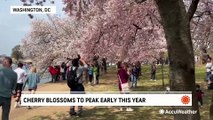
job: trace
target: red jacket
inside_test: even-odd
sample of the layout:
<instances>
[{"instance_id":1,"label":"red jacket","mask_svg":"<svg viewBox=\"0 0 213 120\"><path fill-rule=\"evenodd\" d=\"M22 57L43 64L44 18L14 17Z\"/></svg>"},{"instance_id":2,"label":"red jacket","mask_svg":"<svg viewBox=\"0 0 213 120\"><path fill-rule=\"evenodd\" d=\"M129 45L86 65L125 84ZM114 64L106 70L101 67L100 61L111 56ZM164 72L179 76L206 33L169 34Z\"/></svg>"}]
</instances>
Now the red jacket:
<instances>
[{"instance_id":1,"label":"red jacket","mask_svg":"<svg viewBox=\"0 0 213 120\"><path fill-rule=\"evenodd\" d=\"M198 100L201 100L204 93L205 92L203 92L200 90L196 90L196 95Z\"/></svg>"},{"instance_id":2,"label":"red jacket","mask_svg":"<svg viewBox=\"0 0 213 120\"><path fill-rule=\"evenodd\" d=\"M57 74L60 74L60 67L58 66L55 68L57 72Z\"/></svg>"},{"instance_id":3,"label":"red jacket","mask_svg":"<svg viewBox=\"0 0 213 120\"><path fill-rule=\"evenodd\" d=\"M57 69L52 67L53 66L49 66L49 71L51 75L56 75L58 73Z\"/></svg>"},{"instance_id":4,"label":"red jacket","mask_svg":"<svg viewBox=\"0 0 213 120\"><path fill-rule=\"evenodd\" d=\"M129 76L126 70L121 68L122 69L119 69L117 73L118 77L117 75L118 79L118 81L119 85L118 83L119 87L118 85L120 91L122 91L121 84L125 83L127 83L129 78ZM123 83L121 83L121 82L122 82Z\"/></svg>"}]
</instances>

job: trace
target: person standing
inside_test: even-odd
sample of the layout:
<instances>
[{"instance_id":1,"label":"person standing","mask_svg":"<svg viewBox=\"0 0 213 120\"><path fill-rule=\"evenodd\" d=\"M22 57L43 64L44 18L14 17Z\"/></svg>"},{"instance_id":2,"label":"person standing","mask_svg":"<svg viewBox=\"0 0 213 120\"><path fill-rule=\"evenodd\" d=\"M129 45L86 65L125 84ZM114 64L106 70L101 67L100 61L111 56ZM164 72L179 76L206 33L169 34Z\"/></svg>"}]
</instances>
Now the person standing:
<instances>
[{"instance_id":1,"label":"person standing","mask_svg":"<svg viewBox=\"0 0 213 120\"><path fill-rule=\"evenodd\" d=\"M139 74L138 76L142 76L142 68L141 63L142 62L138 61L136 67L137 65L137 67Z\"/></svg>"},{"instance_id":2,"label":"person standing","mask_svg":"<svg viewBox=\"0 0 213 120\"><path fill-rule=\"evenodd\" d=\"M105 60L108 60L104 57L102 60L102 65L104 73L107 73L107 61Z\"/></svg>"},{"instance_id":3,"label":"person standing","mask_svg":"<svg viewBox=\"0 0 213 120\"><path fill-rule=\"evenodd\" d=\"M66 79L68 79L69 78L69 74L72 66L72 61L69 61L66 66Z\"/></svg>"},{"instance_id":4,"label":"person standing","mask_svg":"<svg viewBox=\"0 0 213 120\"><path fill-rule=\"evenodd\" d=\"M206 67L206 80L207 82L210 81L211 73L211 69L213 65L212 60L211 62L212 58L210 56L207 60Z\"/></svg>"},{"instance_id":5,"label":"person standing","mask_svg":"<svg viewBox=\"0 0 213 120\"><path fill-rule=\"evenodd\" d=\"M29 86L28 87L28 91L29 89L30 94L35 94L35 93L37 89L37 85L40 81L40 79L39 75L38 75L35 67L32 67L29 74L28 75L27 79L25 83L25 85ZM30 107L27 108L30 109Z\"/></svg>"},{"instance_id":6,"label":"person standing","mask_svg":"<svg viewBox=\"0 0 213 120\"><path fill-rule=\"evenodd\" d=\"M93 76L93 66L94 68L93 64L90 64L89 67L88 76L89 74L89 84L92 84Z\"/></svg>"},{"instance_id":7,"label":"person standing","mask_svg":"<svg viewBox=\"0 0 213 120\"><path fill-rule=\"evenodd\" d=\"M157 68L155 60L151 65L151 80L157 81L156 80L156 72Z\"/></svg>"},{"instance_id":8,"label":"person standing","mask_svg":"<svg viewBox=\"0 0 213 120\"><path fill-rule=\"evenodd\" d=\"M82 59L76 58L78 59L73 59L72 64L71 71L70 69L69 77L67 81L67 83L70 89L70 93L73 94L79 93L84 95L85 91L83 84L83 74L86 69L88 69L88 67L84 60L81 58ZM69 112L71 116L76 115L80 117L81 116L83 111L83 107L82 106L78 106L78 109L76 113L75 110L75 106L71 106L70 108L70 112Z\"/></svg>"},{"instance_id":9,"label":"person standing","mask_svg":"<svg viewBox=\"0 0 213 120\"><path fill-rule=\"evenodd\" d=\"M211 73L210 75L209 73L208 84L208 88L209 90L213 90L213 60L212 60Z\"/></svg>"},{"instance_id":10,"label":"person standing","mask_svg":"<svg viewBox=\"0 0 213 120\"><path fill-rule=\"evenodd\" d=\"M88 68L88 70L87 68L84 72L84 78L86 83L87 83L91 82L89 80L89 73L88 75L89 69L89 67ZM87 66L88 66L90 65L88 63Z\"/></svg>"},{"instance_id":11,"label":"person standing","mask_svg":"<svg viewBox=\"0 0 213 120\"><path fill-rule=\"evenodd\" d=\"M98 60L96 64L97 69L96 80L96 84L99 84L99 80L100 72L100 66L98 62Z\"/></svg>"},{"instance_id":12,"label":"person standing","mask_svg":"<svg viewBox=\"0 0 213 120\"><path fill-rule=\"evenodd\" d=\"M2 108L2 120L9 120L9 116L11 103L11 97L13 93L14 95L13 91L16 89L17 79L17 74L13 71L11 67L12 63L12 59L9 57L5 57L3 60L3 68L0 69L0 105Z\"/></svg>"},{"instance_id":13,"label":"person standing","mask_svg":"<svg viewBox=\"0 0 213 120\"><path fill-rule=\"evenodd\" d=\"M49 71L52 77L52 78L51 82L55 83L57 80L57 73L58 73L56 69L57 68L52 67L54 66L49 66Z\"/></svg>"},{"instance_id":14,"label":"person standing","mask_svg":"<svg viewBox=\"0 0 213 120\"><path fill-rule=\"evenodd\" d=\"M129 74L130 76L129 70L128 72L128 67L127 63L118 62L117 66L118 70L117 72L118 80L118 87L121 94L126 94L129 92L124 90L124 89L122 86L122 84L128 84ZM133 109L129 107L126 107L126 111L133 111ZM123 109L121 106L120 110L123 111ZM129 88L130 87L128 86L125 87L129 87L128 88L125 88L125 89L129 89Z\"/></svg>"},{"instance_id":15,"label":"person standing","mask_svg":"<svg viewBox=\"0 0 213 120\"><path fill-rule=\"evenodd\" d=\"M60 67L61 66L57 65L53 68L56 70L56 81L59 81L61 76Z\"/></svg>"},{"instance_id":16,"label":"person standing","mask_svg":"<svg viewBox=\"0 0 213 120\"><path fill-rule=\"evenodd\" d=\"M137 64L133 64L133 67L131 71L131 78L132 86L130 87L135 88L137 87L137 82L139 74L139 72L136 65Z\"/></svg>"},{"instance_id":17,"label":"person standing","mask_svg":"<svg viewBox=\"0 0 213 120\"><path fill-rule=\"evenodd\" d=\"M23 65L20 61L20 63L18 63L18 68L14 70L16 73L18 77L17 78L16 94L16 100L14 101L16 101L14 106L15 108L20 105L20 100L23 88L23 85L26 80L27 76L27 74L25 70L23 69Z\"/></svg>"},{"instance_id":18,"label":"person standing","mask_svg":"<svg viewBox=\"0 0 213 120\"><path fill-rule=\"evenodd\" d=\"M52 72L53 66L51 64L48 68L48 70L51 76L51 82L53 82L54 77Z\"/></svg>"},{"instance_id":19,"label":"person standing","mask_svg":"<svg viewBox=\"0 0 213 120\"><path fill-rule=\"evenodd\" d=\"M196 85L196 94L198 102L198 103L201 107L203 104L203 98L204 92L201 90L200 85Z\"/></svg>"},{"instance_id":20,"label":"person standing","mask_svg":"<svg viewBox=\"0 0 213 120\"><path fill-rule=\"evenodd\" d=\"M66 64L63 62L61 65L60 70L62 78L62 80L65 80L66 79L65 75L66 77Z\"/></svg>"},{"instance_id":21,"label":"person standing","mask_svg":"<svg viewBox=\"0 0 213 120\"><path fill-rule=\"evenodd\" d=\"M98 68L96 64L93 69L93 83L94 85L97 84L97 80Z\"/></svg>"}]
</instances>

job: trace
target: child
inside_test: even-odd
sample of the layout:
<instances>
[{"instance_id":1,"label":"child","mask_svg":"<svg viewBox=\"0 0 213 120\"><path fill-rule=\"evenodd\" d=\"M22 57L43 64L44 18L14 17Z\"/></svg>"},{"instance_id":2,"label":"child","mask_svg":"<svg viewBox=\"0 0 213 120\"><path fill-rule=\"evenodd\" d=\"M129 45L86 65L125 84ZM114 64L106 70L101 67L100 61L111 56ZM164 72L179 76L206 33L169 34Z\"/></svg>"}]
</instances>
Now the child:
<instances>
[{"instance_id":1,"label":"child","mask_svg":"<svg viewBox=\"0 0 213 120\"><path fill-rule=\"evenodd\" d=\"M93 83L92 82L93 76L93 71L94 73L93 68L94 67L91 63L89 66L89 72L88 70L89 78L89 84Z\"/></svg>"},{"instance_id":2,"label":"child","mask_svg":"<svg viewBox=\"0 0 213 120\"><path fill-rule=\"evenodd\" d=\"M196 85L196 94L198 102L198 103L201 107L203 104L203 96L204 92L200 89L200 85Z\"/></svg>"}]
</instances>

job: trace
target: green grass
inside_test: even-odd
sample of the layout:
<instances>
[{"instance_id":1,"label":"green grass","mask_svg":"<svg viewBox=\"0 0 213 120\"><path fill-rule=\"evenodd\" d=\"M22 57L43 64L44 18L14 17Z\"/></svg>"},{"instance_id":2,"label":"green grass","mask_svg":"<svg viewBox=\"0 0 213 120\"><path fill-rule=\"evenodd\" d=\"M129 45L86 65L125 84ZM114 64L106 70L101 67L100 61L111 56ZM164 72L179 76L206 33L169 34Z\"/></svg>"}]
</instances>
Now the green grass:
<instances>
[{"instance_id":1,"label":"green grass","mask_svg":"<svg viewBox=\"0 0 213 120\"><path fill-rule=\"evenodd\" d=\"M138 107L134 107L134 112L127 112L123 111L123 112L118 111L119 107L93 107L89 108L85 108L85 110L82 117L81 118L71 117L70 117L68 113L56 113L53 117L45 116L37 116L32 119L33 120L173 120L173 116L171 115L161 115L160 116L159 111L162 107ZM138 82L138 88L134 89L134 91L158 91L165 90L165 87L162 87L161 75L161 71L160 66L158 66L157 77L157 81L150 81L150 66L147 65L142 67L142 71L143 75L140 78ZM108 70L108 74L104 75L101 76L100 85L92 86L87 84L86 87L86 91L116 91L118 90L116 80L116 68L112 68ZM202 88L205 93L204 100L204 105L201 109L200 107L201 120L209 120L209 105L211 97L211 92L207 90L206 89L206 83L204 82L205 74L205 68L202 66L198 66L200 67L196 67L196 83L201 85ZM169 86L169 82L168 75L169 71L168 66L165 66L164 72L165 86ZM163 107L164 109L171 109L168 107Z\"/></svg>"}]
</instances>

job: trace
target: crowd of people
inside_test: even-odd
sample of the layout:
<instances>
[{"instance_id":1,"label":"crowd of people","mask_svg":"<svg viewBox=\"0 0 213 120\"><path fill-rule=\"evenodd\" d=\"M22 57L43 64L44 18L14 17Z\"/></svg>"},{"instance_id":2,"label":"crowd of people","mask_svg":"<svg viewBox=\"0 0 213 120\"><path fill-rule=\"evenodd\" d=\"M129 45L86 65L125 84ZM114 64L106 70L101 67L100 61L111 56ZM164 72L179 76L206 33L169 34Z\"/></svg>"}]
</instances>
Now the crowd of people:
<instances>
[{"instance_id":1,"label":"crowd of people","mask_svg":"<svg viewBox=\"0 0 213 120\"><path fill-rule=\"evenodd\" d=\"M9 120L9 115L12 97L14 97L15 103L15 108L19 107L21 103L20 100L22 92L26 87L31 94L35 94L39 81L40 83L40 78L35 67L30 65L19 62L16 69L12 65L12 59L9 57L5 57L2 62L3 69L2 67L0 70L0 105L2 108L2 120ZM61 65L50 65L48 70L52 77L51 82L55 83L56 82L62 80L67 80L67 84L70 89L70 94L77 94L75 93L85 94L85 90L84 86L83 81L85 81L90 85L96 85L100 83L99 78L101 73L107 73L107 65L106 58L101 59L96 58L91 62L86 62L79 56L73 59L66 63L62 61ZM132 63L118 62L117 65L117 77L118 89L121 94L128 94L131 89L137 88L138 84L139 77L142 76L142 72L141 63L139 62ZM206 64L206 78L207 88L212 91L213 88L213 61L211 57L208 57ZM150 81L156 81L157 66L157 62L155 61L150 64ZM203 97L204 93L201 88L201 86L197 84L196 87L196 94L199 106L203 106ZM76 106L77 108L75 110L75 106L71 106L69 112L71 116L81 116L83 111L83 106ZM134 111L131 107L121 107L120 109L122 112L124 108L126 108L126 111ZM27 109L31 109L30 105Z\"/></svg>"},{"instance_id":2,"label":"crowd of people","mask_svg":"<svg viewBox=\"0 0 213 120\"><path fill-rule=\"evenodd\" d=\"M106 58L104 58L103 57L102 62L100 62L96 60L92 61L94 62L86 63L88 66L88 67L84 72L83 77L84 75L85 80L86 82L87 80L88 84L94 85L99 84L99 80L100 72L102 71L103 73L107 73L107 67ZM67 63L63 62L62 61L61 65L50 65L48 68L48 70L51 75L51 82L55 83L56 82L62 80L67 80L72 67L73 66L71 62L69 60Z\"/></svg>"},{"instance_id":3,"label":"crowd of people","mask_svg":"<svg viewBox=\"0 0 213 120\"><path fill-rule=\"evenodd\" d=\"M4 86L5 89L0 90L0 100L1 98L0 104L3 108L3 112L2 117L4 120L8 120L9 110L10 112L10 107L11 97L14 97L15 101L15 109L21 105L20 97L21 98L22 91L26 88L28 89L29 93L33 94L36 92L38 83L40 82L40 78L35 67L31 65L25 64L19 62L16 69L12 68L12 59L6 56L3 62L3 67L0 71L1 82L0 86ZM67 63L63 62L59 65L52 65L48 67L48 70L51 75L51 82L55 83L56 82L62 80L67 80L67 84L70 89L70 93L84 93L84 86L83 81L86 81L90 85L96 85L100 83L99 79L100 73L107 74L107 62L106 58L100 59L96 55L92 62L86 63L79 54L78 57L68 61ZM138 62L130 64L124 63L120 63L118 66L118 88L120 91L124 91L124 88L121 87L123 83L131 81L131 85L127 87L136 88L138 80L141 75L141 64L142 63ZM81 116L82 110L82 106L79 106L77 112L75 112L74 106L70 106L70 115L74 115ZM151 66L151 80L155 80L156 66L154 62ZM133 111L128 106L127 111ZM28 109L32 108L29 105ZM7 82L8 79L11 82Z\"/></svg>"},{"instance_id":4,"label":"crowd of people","mask_svg":"<svg viewBox=\"0 0 213 120\"><path fill-rule=\"evenodd\" d=\"M18 69L17 67L14 71L12 68L12 59L9 57L5 57L2 63L3 67L0 71L0 106L2 106L2 120L9 120L9 115L11 104L11 98L13 97L15 100L15 105L14 107L16 108L21 104L20 101L21 96L22 92L25 88L26 85L30 93L34 94L37 88L37 84L41 81L40 80L38 73L37 75L36 68L32 66L28 68L28 66L20 62L18 64Z\"/></svg>"},{"instance_id":5,"label":"crowd of people","mask_svg":"<svg viewBox=\"0 0 213 120\"><path fill-rule=\"evenodd\" d=\"M15 105L14 107L16 108L20 106L21 105L21 101L20 100L22 92L25 88L27 85L27 88L29 92L29 93L34 94L36 92L38 83L40 82L40 78L37 72L36 67L32 66L24 65L23 63L19 62L18 64L18 68L17 68L14 70L17 75L17 82L14 96L12 97L14 97L16 102L15 101ZM28 109L32 108L29 105Z\"/></svg>"},{"instance_id":6,"label":"crowd of people","mask_svg":"<svg viewBox=\"0 0 213 120\"><path fill-rule=\"evenodd\" d=\"M3 62L3 67L0 71L0 78L2 79L0 85L1 88L5 88L0 90L0 104L3 108L3 112L2 116L3 120L8 120L9 112L10 111L11 97L14 97L15 101L15 109L21 105L20 97L21 98L22 91L26 88L28 89L29 93L33 94L36 92L38 83L40 82L40 78L34 66L30 66L26 64L19 62L16 69L12 70L12 59L6 56ZM60 80L67 80L67 84L70 89L70 93L84 93L84 87L83 80L88 81L88 84L92 85L96 85L100 83L99 80L100 72L107 73L107 65L106 58L103 58L99 63L98 58L94 58L93 62L87 63L82 59L79 54L78 58L72 60L67 63L63 62L61 65L49 66L48 70L52 77L51 82L55 83ZM138 79L141 74L141 66L140 61L132 64L127 64L129 65L123 63L118 66L119 85L118 88L120 91L124 91L121 84L126 82L131 81L131 88L136 88ZM82 110L82 106L78 106L77 112L75 112L74 106L70 106L70 115L74 115L81 116ZM152 71L156 71L156 68L152 67L155 65L151 65ZM151 75L151 79L155 80L155 74ZM127 111L133 111L128 106ZM129 72L124 73L123 69L127 70ZM28 109L32 108L29 105Z\"/></svg>"}]
</instances>

